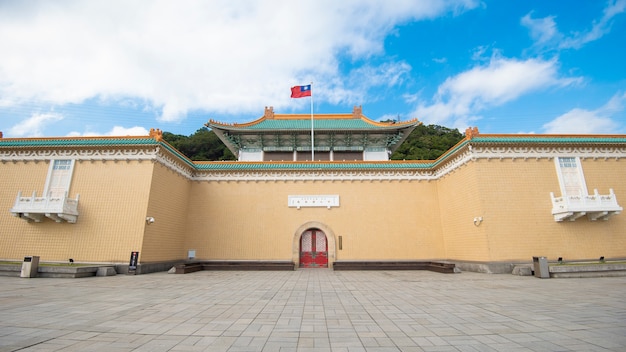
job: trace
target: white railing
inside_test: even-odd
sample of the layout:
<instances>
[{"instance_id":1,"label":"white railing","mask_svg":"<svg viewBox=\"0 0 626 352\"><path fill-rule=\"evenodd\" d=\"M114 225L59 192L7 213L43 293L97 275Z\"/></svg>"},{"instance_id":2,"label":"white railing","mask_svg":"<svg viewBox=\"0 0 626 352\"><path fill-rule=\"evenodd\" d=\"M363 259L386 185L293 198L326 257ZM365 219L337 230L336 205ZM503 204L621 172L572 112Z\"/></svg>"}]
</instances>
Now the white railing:
<instances>
[{"instance_id":1,"label":"white railing","mask_svg":"<svg viewBox=\"0 0 626 352\"><path fill-rule=\"evenodd\" d=\"M30 221L41 222L43 216L48 217L58 222L66 221L70 223L75 223L79 214L78 211L79 196L77 195L76 199L67 198L67 192L62 196L58 196L38 197L34 191L30 197L26 196L22 196L21 190L17 196L13 207L10 211L13 215Z\"/></svg>"},{"instance_id":2,"label":"white railing","mask_svg":"<svg viewBox=\"0 0 626 352\"><path fill-rule=\"evenodd\" d=\"M555 221L559 221L568 220L573 221L582 216L587 215L589 219L593 221L598 219L607 220L610 216L619 214L623 209L618 203L612 188L607 196L599 194L598 190L594 188L594 193L590 195L575 195L555 197L553 192L550 193L552 202L552 211Z\"/></svg>"}]
</instances>

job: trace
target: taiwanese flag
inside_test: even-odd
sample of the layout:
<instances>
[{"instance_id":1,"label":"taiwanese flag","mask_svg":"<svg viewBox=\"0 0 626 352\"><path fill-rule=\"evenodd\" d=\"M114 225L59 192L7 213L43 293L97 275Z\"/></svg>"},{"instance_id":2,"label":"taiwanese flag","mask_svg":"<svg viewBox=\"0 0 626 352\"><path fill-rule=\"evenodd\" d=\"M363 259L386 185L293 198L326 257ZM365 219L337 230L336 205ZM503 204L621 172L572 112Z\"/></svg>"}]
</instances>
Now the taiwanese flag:
<instances>
[{"instance_id":1,"label":"taiwanese flag","mask_svg":"<svg viewBox=\"0 0 626 352\"><path fill-rule=\"evenodd\" d=\"M306 85L302 86L295 86L291 88L291 98L300 98L304 97L311 96L311 85Z\"/></svg>"}]
</instances>

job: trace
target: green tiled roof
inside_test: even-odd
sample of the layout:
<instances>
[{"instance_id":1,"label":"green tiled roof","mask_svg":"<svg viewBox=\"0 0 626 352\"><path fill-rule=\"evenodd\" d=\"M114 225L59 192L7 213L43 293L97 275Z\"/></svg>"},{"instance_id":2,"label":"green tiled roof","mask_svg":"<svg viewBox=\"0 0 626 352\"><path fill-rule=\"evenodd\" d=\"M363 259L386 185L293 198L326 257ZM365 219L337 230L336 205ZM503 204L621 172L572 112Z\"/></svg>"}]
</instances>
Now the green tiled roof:
<instances>
[{"instance_id":1,"label":"green tiled roof","mask_svg":"<svg viewBox=\"0 0 626 352\"><path fill-rule=\"evenodd\" d=\"M367 122L361 119L314 119L313 125L315 130L358 130L395 129L411 127L411 125L402 124L385 126L378 126ZM238 130L242 131L247 130L311 130L311 119L276 120L268 119L252 125L246 126L235 126L211 125L215 128L230 130Z\"/></svg>"},{"instance_id":2,"label":"green tiled roof","mask_svg":"<svg viewBox=\"0 0 626 352\"><path fill-rule=\"evenodd\" d=\"M435 164L431 162L404 162L392 161L390 162L380 162L376 163L368 162L346 163L340 162L321 163L301 162L295 162L291 163L285 162L278 163L266 162L214 162L210 163L196 164L196 169L201 170L222 170L226 171L235 170L244 170L248 171L253 170L347 170L370 169L391 169L395 170L402 169L429 169Z\"/></svg>"},{"instance_id":3,"label":"green tiled roof","mask_svg":"<svg viewBox=\"0 0 626 352\"><path fill-rule=\"evenodd\" d=\"M570 136L566 137L554 136L540 136L536 137L530 136L480 136L480 135L471 139L471 143L556 143L560 144L564 143L577 144L605 144L626 143L626 137L600 137L584 136L574 137Z\"/></svg>"},{"instance_id":4,"label":"green tiled roof","mask_svg":"<svg viewBox=\"0 0 626 352\"><path fill-rule=\"evenodd\" d=\"M107 138L89 139L79 138L75 139L67 138L57 139L0 139L0 148L5 147L45 147L68 146L114 146L118 145L122 146L131 145L157 145L158 143L155 139L149 138Z\"/></svg>"},{"instance_id":5,"label":"green tiled roof","mask_svg":"<svg viewBox=\"0 0 626 352\"><path fill-rule=\"evenodd\" d=\"M189 159L167 143L163 143L158 141L153 138L120 138L113 137L109 138L66 138L18 139L0 139L0 148L19 147L33 147L37 148L54 147L85 147L89 146L96 147L133 146L162 146L169 151L177 156L184 162L190 166L194 167L194 164Z\"/></svg>"}]
</instances>

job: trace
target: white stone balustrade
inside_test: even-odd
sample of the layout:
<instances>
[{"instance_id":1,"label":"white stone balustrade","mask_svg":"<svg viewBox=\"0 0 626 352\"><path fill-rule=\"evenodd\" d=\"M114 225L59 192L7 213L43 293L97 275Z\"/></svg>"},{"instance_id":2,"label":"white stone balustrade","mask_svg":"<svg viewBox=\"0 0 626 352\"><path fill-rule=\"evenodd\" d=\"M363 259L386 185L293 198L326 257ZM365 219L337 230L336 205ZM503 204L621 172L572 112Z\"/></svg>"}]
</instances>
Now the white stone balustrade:
<instances>
[{"instance_id":1,"label":"white stone balustrade","mask_svg":"<svg viewBox=\"0 0 626 352\"><path fill-rule=\"evenodd\" d=\"M587 214L588 219L592 221L599 220L608 220L609 217L620 213L623 209L617 202L613 189L610 189L609 195L603 195L599 194L598 190L594 188L594 194L582 196L580 195L575 195L555 197L553 192L550 193L552 202L552 213L555 221L561 221L566 220L573 221Z\"/></svg>"},{"instance_id":2,"label":"white stone balustrade","mask_svg":"<svg viewBox=\"0 0 626 352\"><path fill-rule=\"evenodd\" d=\"M45 216L57 222L67 221L69 223L76 223L79 214L78 209L79 196L77 194L76 199L67 198L67 193L62 196L37 197L34 191L31 197L23 196L21 191L19 191L13 206L10 211L14 216L19 217L28 221L41 222Z\"/></svg>"}]
</instances>

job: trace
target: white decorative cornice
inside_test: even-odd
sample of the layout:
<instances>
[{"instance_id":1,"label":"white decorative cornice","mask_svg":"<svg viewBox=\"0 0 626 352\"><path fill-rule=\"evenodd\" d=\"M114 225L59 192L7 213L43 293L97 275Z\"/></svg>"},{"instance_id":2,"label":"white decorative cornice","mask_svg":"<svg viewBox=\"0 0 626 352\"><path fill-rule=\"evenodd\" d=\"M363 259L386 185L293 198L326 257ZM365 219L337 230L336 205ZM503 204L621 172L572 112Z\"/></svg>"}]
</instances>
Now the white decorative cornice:
<instances>
[{"instance_id":1,"label":"white decorative cornice","mask_svg":"<svg viewBox=\"0 0 626 352\"><path fill-rule=\"evenodd\" d=\"M0 159L3 162L9 161L13 162L22 161L42 161L61 158L82 161L99 161L152 160L157 154L158 149L154 147L148 148L118 149L103 149L99 148L77 149L41 149L19 150L0 150Z\"/></svg>"},{"instance_id":2,"label":"white decorative cornice","mask_svg":"<svg viewBox=\"0 0 626 352\"><path fill-rule=\"evenodd\" d=\"M163 149L157 148L156 161L175 172L183 176L188 179L193 179L194 171L191 166L183 162L181 158L173 155L173 154Z\"/></svg>"},{"instance_id":3,"label":"white decorative cornice","mask_svg":"<svg viewBox=\"0 0 626 352\"><path fill-rule=\"evenodd\" d=\"M80 149L76 148L66 149L37 149L15 150L0 150L0 161L5 162L34 161L45 161L55 159L72 159L80 162L87 161L111 161L115 162L124 161L153 161L157 162L189 179L193 177L193 169L178 157L158 146L148 146L143 148L111 148L107 149L99 148L90 148Z\"/></svg>"},{"instance_id":4,"label":"white decorative cornice","mask_svg":"<svg viewBox=\"0 0 626 352\"><path fill-rule=\"evenodd\" d=\"M532 158L547 158L549 159L560 156L577 156L584 159L589 158L597 159L622 158L626 158L626 147L596 146L583 146L579 145L561 146L501 146L477 146L473 145L471 149L473 158L501 159Z\"/></svg>"},{"instance_id":5,"label":"white decorative cornice","mask_svg":"<svg viewBox=\"0 0 626 352\"><path fill-rule=\"evenodd\" d=\"M615 159L626 158L626 147L619 145L613 146L565 145L495 145L474 144L470 143L448 154L443 159L432 162L433 168L399 168L397 164L389 163L387 169L385 163L378 165L382 168L343 169L341 163L337 163L337 168L333 169L331 164L327 164L323 169L311 170L300 170L296 169L286 170L204 170L196 168L187 160L166 148L156 145L141 147L134 146L109 148L99 147L51 147L43 149L31 148L0 149L0 159L1 163L24 161L44 161L63 158L81 161L150 161L158 163L189 180L214 182L227 181L376 181L424 181L435 180L444 177L470 161L478 159L531 159L552 158L560 156L576 156L582 159Z\"/></svg>"},{"instance_id":6,"label":"white decorative cornice","mask_svg":"<svg viewBox=\"0 0 626 352\"><path fill-rule=\"evenodd\" d=\"M435 178L437 179L445 176L461 166L472 160L472 153L470 148L464 148L452 156L447 158L442 164L435 169Z\"/></svg>"}]
</instances>

